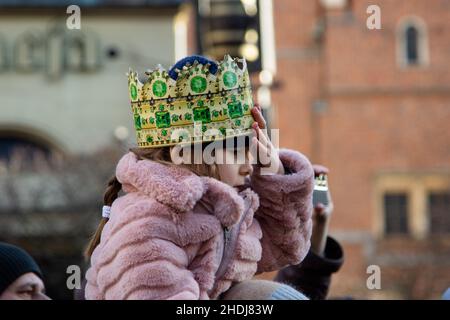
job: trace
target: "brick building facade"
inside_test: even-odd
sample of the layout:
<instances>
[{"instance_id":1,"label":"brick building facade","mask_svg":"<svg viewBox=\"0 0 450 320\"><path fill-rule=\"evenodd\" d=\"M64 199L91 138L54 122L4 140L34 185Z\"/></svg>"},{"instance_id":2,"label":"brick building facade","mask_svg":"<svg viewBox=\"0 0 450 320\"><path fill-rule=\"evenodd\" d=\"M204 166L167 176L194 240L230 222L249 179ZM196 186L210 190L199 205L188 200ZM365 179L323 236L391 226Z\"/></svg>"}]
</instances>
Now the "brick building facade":
<instances>
[{"instance_id":1,"label":"brick building facade","mask_svg":"<svg viewBox=\"0 0 450 320\"><path fill-rule=\"evenodd\" d=\"M274 7L277 53L277 73L275 78L279 85L273 91L274 119L273 127L280 128L280 146L301 150L316 162L330 167L330 186L335 204L331 232L344 246L346 259L343 269L334 279L331 295L376 298L438 298L450 284L450 130L447 125L450 118L450 69L447 64L450 51L450 0L355 1L275 0ZM367 290L367 266L377 264L381 271L381 290ZM370 30L365 23L372 14L366 9L374 3L380 8L381 29Z\"/></svg>"}]
</instances>

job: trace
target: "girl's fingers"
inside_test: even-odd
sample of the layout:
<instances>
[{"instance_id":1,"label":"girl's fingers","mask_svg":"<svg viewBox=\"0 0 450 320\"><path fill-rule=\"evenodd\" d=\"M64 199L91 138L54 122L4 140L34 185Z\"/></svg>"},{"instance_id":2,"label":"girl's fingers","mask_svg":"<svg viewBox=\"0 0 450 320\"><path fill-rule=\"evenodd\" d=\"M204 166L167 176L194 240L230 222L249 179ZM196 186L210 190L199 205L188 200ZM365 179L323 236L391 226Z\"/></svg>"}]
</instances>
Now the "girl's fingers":
<instances>
[{"instance_id":1,"label":"girl's fingers","mask_svg":"<svg viewBox=\"0 0 450 320\"><path fill-rule=\"evenodd\" d=\"M272 144L265 131L266 130L261 130L257 124L258 123L254 123L252 126L254 130L255 134L255 135L258 139L260 141L266 146L270 149L272 148Z\"/></svg>"},{"instance_id":2,"label":"girl's fingers","mask_svg":"<svg viewBox=\"0 0 450 320\"><path fill-rule=\"evenodd\" d=\"M325 209L325 205L321 203L317 203L315 207L314 206L314 210L317 212L315 213L322 214Z\"/></svg>"},{"instance_id":3,"label":"girl's fingers","mask_svg":"<svg viewBox=\"0 0 450 320\"><path fill-rule=\"evenodd\" d=\"M259 127L263 128L263 130L266 126L266 122L262 114L262 112L261 108L257 105L255 105L255 107L251 109L252 114L255 121L258 123Z\"/></svg>"},{"instance_id":4,"label":"girl's fingers","mask_svg":"<svg viewBox=\"0 0 450 320\"><path fill-rule=\"evenodd\" d=\"M256 123L261 126L264 124L263 121L261 113L258 108L252 108L251 111L253 117Z\"/></svg>"},{"instance_id":5,"label":"girl's fingers","mask_svg":"<svg viewBox=\"0 0 450 320\"><path fill-rule=\"evenodd\" d=\"M253 139L253 143L257 144L256 145L256 148L258 164L262 166L270 166L270 158L271 160L269 149L263 144L255 137Z\"/></svg>"},{"instance_id":6,"label":"girl's fingers","mask_svg":"<svg viewBox=\"0 0 450 320\"><path fill-rule=\"evenodd\" d=\"M322 165L317 164L313 164L313 168L314 170L315 176L318 176L320 174L328 174L329 172L328 168Z\"/></svg>"},{"instance_id":7,"label":"girl's fingers","mask_svg":"<svg viewBox=\"0 0 450 320\"><path fill-rule=\"evenodd\" d=\"M258 126L257 122L254 122L251 126L253 130L253 132L256 138L257 137L259 139L258 135L258 131L257 130Z\"/></svg>"},{"instance_id":8,"label":"girl's fingers","mask_svg":"<svg viewBox=\"0 0 450 320\"><path fill-rule=\"evenodd\" d=\"M266 146L269 148L271 147L271 144L265 132L258 127L257 128L257 129L259 140L260 141Z\"/></svg>"},{"instance_id":9,"label":"girl's fingers","mask_svg":"<svg viewBox=\"0 0 450 320\"><path fill-rule=\"evenodd\" d=\"M258 106L259 114L260 118L259 116L260 121L258 121L258 124L259 126L262 130L266 136L267 137L268 137L267 130L267 123L263 115L261 106L259 104Z\"/></svg>"},{"instance_id":10,"label":"girl's fingers","mask_svg":"<svg viewBox=\"0 0 450 320\"><path fill-rule=\"evenodd\" d=\"M253 107L252 110L252 114L255 121L255 122L252 126L254 127L253 128L257 129L257 127L261 128L262 132L266 139L265 139L267 144L269 144L268 142L269 140L267 132L266 123L261 111L261 107L259 105L255 105L254 109ZM260 133L261 132L258 132L258 136ZM262 140L261 137L260 140Z\"/></svg>"}]
</instances>

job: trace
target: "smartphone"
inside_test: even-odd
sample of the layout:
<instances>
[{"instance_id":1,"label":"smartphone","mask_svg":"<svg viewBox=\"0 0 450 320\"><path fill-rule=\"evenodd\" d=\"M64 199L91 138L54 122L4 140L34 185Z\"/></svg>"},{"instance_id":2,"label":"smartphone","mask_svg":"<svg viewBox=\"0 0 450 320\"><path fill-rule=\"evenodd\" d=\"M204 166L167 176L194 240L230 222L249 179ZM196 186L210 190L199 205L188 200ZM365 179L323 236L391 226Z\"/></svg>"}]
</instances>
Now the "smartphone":
<instances>
[{"instance_id":1,"label":"smartphone","mask_svg":"<svg viewBox=\"0 0 450 320\"><path fill-rule=\"evenodd\" d=\"M315 207L318 203L322 203L324 206L328 206L329 202L328 185L328 179L326 174L322 173L318 175L317 175L314 180L313 201L313 206Z\"/></svg>"}]
</instances>

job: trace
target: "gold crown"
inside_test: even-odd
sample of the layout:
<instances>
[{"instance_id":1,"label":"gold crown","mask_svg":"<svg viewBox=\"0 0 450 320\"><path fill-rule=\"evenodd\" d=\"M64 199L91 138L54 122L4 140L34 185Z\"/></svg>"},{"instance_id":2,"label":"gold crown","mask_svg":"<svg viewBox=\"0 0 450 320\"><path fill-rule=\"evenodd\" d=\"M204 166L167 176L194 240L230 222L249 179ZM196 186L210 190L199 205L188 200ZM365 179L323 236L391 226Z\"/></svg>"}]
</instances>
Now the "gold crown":
<instances>
[{"instance_id":1,"label":"gold crown","mask_svg":"<svg viewBox=\"0 0 450 320\"><path fill-rule=\"evenodd\" d=\"M203 65L196 60L193 64L187 64L180 70L175 70L178 74L177 80L173 80L167 71L160 66L155 70L146 72L148 78L143 84L139 81L137 73L130 70L128 74L128 85L137 138L138 147L158 147L174 145L180 143L190 143L211 141L251 134L251 126L254 121L250 111L253 106L253 102L249 76L245 59L233 59L227 55L223 61L219 62L216 74L210 73L210 64Z\"/></svg>"}]
</instances>

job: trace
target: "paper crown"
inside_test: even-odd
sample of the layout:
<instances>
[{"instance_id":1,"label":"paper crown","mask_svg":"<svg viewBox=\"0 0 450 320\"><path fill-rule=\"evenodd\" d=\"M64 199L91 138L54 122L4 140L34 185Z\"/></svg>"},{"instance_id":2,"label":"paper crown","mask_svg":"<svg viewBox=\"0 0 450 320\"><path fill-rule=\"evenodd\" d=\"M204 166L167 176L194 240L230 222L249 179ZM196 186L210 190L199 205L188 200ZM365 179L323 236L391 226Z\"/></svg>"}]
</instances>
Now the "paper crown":
<instances>
[{"instance_id":1,"label":"paper crown","mask_svg":"<svg viewBox=\"0 0 450 320\"><path fill-rule=\"evenodd\" d=\"M138 146L144 148L169 146L181 143L193 143L220 140L251 134L251 126L254 121L250 111L253 106L253 102L249 76L245 59L233 59L227 55L223 61L217 63L217 73L212 74L209 63L202 64L197 59L191 64L184 65L181 70L174 69L178 75L175 80L170 77L168 72L160 66L155 70L146 72L148 78L143 84L139 81L137 73L130 70L128 74L128 84Z\"/></svg>"}]
</instances>

